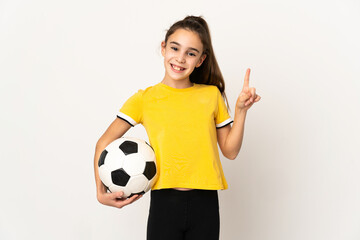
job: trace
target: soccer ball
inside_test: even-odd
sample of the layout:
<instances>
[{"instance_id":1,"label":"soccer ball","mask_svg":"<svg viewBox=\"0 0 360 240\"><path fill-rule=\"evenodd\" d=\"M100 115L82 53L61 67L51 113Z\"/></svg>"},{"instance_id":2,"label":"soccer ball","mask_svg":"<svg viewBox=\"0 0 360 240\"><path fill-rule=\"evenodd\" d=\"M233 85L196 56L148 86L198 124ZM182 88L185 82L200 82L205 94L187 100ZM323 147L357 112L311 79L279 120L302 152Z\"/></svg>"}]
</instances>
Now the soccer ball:
<instances>
[{"instance_id":1,"label":"soccer ball","mask_svg":"<svg viewBox=\"0 0 360 240\"><path fill-rule=\"evenodd\" d=\"M155 154L153 149L146 141L131 137L122 137L115 140L106 147L101 154L98 161L100 179L110 192L116 192L120 191L124 192L123 198L131 197L136 194L143 194L151 189L156 179L156 167Z\"/></svg>"}]
</instances>

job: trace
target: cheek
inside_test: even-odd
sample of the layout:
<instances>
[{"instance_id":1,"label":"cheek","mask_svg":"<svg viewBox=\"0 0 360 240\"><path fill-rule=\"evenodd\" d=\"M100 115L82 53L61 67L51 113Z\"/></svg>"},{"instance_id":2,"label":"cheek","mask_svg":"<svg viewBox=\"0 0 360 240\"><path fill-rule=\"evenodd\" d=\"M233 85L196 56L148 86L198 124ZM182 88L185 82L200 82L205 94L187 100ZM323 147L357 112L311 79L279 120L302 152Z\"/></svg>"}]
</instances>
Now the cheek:
<instances>
[{"instance_id":1,"label":"cheek","mask_svg":"<svg viewBox=\"0 0 360 240\"><path fill-rule=\"evenodd\" d=\"M169 54L166 54L164 57L164 61L167 62L168 62L171 57L170 58Z\"/></svg>"},{"instance_id":2,"label":"cheek","mask_svg":"<svg viewBox=\"0 0 360 240\"><path fill-rule=\"evenodd\" d=\"M195 68L197 64L198 64L200 60L198 59L194 60L191 61L191 65L194 69Z\"/></svg>"},{"instance_id":3,"label":"cheek","mask_svg":"<svg viewBox=\"0 0 360 240\"><path fill-rule=\"evenodd\" d=\"M165 56L165 60L167 61L173 58L174 58L173 54L169 53L168 52Z\"/></svg>"}]
</instances>

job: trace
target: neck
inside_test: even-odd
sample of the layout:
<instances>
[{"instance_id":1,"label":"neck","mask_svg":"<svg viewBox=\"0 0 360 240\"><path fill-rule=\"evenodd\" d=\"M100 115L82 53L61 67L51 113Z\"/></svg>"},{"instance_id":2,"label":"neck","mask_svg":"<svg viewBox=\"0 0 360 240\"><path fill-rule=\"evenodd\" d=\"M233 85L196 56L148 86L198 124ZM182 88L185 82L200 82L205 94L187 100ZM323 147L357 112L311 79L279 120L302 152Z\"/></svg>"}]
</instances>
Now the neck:
<instances>
[{"instance_id":1,"label":"neck","mask_svg":"<svg viewBox=\"0 0 360 240\"><path fill-rule=\"evenodd\" d=\"M188 80L171 81L169 81L164 78L161 82L162 83L171 87L179 89L188 88L193 86L194 84L187 79Z\"/></svg>"}]
</instances>

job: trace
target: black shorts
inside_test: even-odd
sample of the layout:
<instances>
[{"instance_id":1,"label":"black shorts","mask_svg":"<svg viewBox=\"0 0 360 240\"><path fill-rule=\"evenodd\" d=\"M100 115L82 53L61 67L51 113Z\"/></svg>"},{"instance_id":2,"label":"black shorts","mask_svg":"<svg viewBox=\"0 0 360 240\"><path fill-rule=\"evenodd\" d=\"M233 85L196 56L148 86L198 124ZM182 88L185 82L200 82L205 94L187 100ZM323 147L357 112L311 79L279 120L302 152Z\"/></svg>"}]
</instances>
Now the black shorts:
<instances>
[{"instance_id":1,"label":"black shorts","mask_svg":"<svg viewBox=\"0 0 360 240\"><path fill-rule=\"evenodd\" d=\"M151 199L147 229L147 240L218 240L220 224L218 195L217 190L197 190L181 191L172 189L151 190Z\"/></svg>"}]
</instances>

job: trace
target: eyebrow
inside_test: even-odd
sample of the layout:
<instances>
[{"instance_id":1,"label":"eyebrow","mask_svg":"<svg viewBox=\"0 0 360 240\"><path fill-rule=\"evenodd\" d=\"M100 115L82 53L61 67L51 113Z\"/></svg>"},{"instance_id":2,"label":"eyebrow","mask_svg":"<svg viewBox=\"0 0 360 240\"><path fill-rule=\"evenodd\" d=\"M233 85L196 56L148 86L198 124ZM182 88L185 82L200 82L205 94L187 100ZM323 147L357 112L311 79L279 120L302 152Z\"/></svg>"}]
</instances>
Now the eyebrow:
<instances>
[{"instance_id":1,"label":"eyebrow","mask_svg":"<svg viewBox=\"0 0 360 240\"><path fill-rule=\"evenodd\" d=\"M200 53L199 50L198 50L195 48L190 47L189 49L193 50L199 53ZM181 46L180 44L174 41L169 42L172 43L176 45Z\"/></svg>"}]
</instances>

